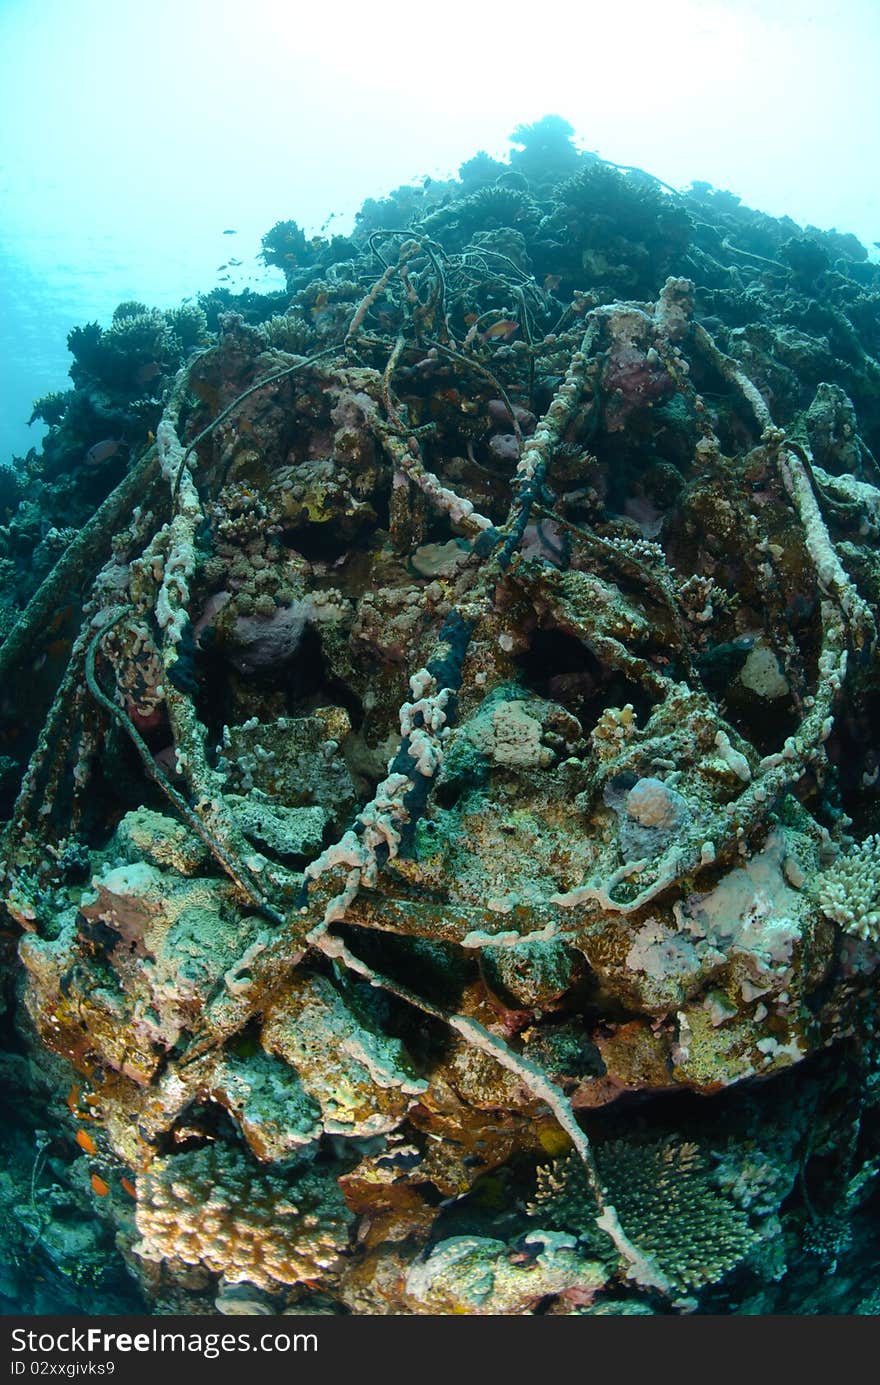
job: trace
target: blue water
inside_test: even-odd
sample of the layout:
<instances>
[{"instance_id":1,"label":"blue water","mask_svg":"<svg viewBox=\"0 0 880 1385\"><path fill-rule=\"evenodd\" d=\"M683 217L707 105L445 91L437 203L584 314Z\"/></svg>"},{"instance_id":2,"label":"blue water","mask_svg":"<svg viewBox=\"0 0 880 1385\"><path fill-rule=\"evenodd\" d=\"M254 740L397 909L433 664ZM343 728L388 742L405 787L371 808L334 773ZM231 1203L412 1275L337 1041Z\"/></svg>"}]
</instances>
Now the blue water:
<instances>
[{"instance_id":1,"label":"blue water","mask_svg":"<svg viewBox=\"0 0 880 1385\"><path fill-rule=\"evenodd\" d=\"M580 145L616 162L640 165L677 188L699 178L736 192L748 205L819 227L853 231L869 246L880 237L880 188L875 180L880 12L875 0L680 0L601 7L546 0L527 31L495 7L450 0L436 10L391 0L379 8L345 6L329 20L325 7L255 0L155 0L147 7L109 0L0 0L0 50L5 58L0 110L0 462L38 442L43 426L25 426L34 397L66 386L66 333L92 319L107 324L115 304L131 297L162 308L214 286L230 253L243 261L239 286L255 276L260 237L278 220L294 218L312 234L332 212L343 214L330 228L344 233L361 202L425 175L448 177L480 147L499 157L514 126L557 109L575 126Z\"/></svg>"},{"instance_id":2,"label":"blue water","mask_svg":"<svg viewBox=\"0 0 880 1385\"><path fill-rule=\"evenodd\" d=\"M176 306L182 299L221 284L227 287L278 288L284 276L258 263L259 237L252 230L225 237L220 226L187 244L182 237L176 255L161 259L149 254L149 247L129 246L110 235L83 236L68 247L68 256L53 262L51 241L41 246L23 236L0 236L0 360L0 465L36 446L47 430L40 420L28 427L32 401L46 393L71 387L67 374L71 358L65 345L69 329L95 319L106 326L117 303L134 298L160 308ZM218 270L231 256L244 262L237 269Z\"/></svg>"}]
</instances>

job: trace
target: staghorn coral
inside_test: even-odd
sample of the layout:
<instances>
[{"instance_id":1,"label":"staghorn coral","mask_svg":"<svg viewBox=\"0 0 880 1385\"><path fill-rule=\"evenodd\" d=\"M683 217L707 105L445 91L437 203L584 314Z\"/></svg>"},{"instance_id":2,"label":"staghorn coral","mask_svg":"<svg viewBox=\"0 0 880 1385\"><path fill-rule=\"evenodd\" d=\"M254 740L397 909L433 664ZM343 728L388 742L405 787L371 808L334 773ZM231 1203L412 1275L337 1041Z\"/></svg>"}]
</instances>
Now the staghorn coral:
<instances>
[{"instance_id":1,"label":"staghorn coral","mask_svg":"<svg viewBox=\"0 0 880 1385\"><path fill-rule=\"evenodd\" d=\"M826 916L841 925L845 932L863 940L880 941L880 834L871 834L862 841L839 855L835 862L818 877L816 883L820 908Z\"/></svg>"},{"instance_id":2,"label":"staghorn coral","mask_svg":"<svg viewBox=\"0 0 880 1385\"><path fill-rule=\"evenodd\" d=\"M137 1229L140 1237L132 1250L139 1258L166 1266L172 1272L190 1267L201 1267L226 1285L245 1284L271 1292L307 1281L326 1281L338 1268L347 1244L348 1214L334 1181L313 1170L285 1177L256 1169L234 1149L213 1146L155 1161L148 1172L138 1179Z\"/></svg>"}]
</instances>

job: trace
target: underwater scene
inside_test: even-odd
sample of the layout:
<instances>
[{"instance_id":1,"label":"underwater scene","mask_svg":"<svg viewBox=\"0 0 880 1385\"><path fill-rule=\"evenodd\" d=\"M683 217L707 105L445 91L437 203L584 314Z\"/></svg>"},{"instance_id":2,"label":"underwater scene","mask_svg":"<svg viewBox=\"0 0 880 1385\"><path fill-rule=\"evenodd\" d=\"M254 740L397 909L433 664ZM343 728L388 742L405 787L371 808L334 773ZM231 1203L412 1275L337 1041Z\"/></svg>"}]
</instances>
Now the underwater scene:
<instances>
[{"instance_id":1,"label":"underwater scene","mask_svg":"<svg viewBox=\"0 0 880 1385\"><path fill-rule=\"evenodd\" d=\"M68 331L68 383L31 400L42 441L0 459L0 872L3 1016L0 1020L0 1312L7 1315L877 1315L880 1304L880 261L855 234L768 213L703 180L681 187L584 149L569 120L551 113L518 125L498 158L476 146L455 173L368 196L343 235L282 218L261 235L262 284L219 283L170 307L134 297Z\"/></svg>"}]
</instances>

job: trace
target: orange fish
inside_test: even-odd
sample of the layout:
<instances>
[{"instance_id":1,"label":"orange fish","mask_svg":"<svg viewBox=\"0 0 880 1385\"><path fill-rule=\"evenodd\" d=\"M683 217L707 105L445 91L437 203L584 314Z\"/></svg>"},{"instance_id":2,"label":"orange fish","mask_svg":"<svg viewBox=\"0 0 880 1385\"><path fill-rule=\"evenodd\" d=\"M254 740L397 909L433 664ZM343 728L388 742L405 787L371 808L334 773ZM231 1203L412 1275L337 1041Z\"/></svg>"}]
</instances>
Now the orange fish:
<instances>
[{"instance_id":1,"label":"orange fish","mask_svg":"<svg viewBox=\"0 0 880 1385\"><path fill-rule=\"evenodd\" d=\"M80 1089L75 1083L70 1088L66 1099L66 1103L72 1115L75 1113L79 1105Z\"/></svg>"},{"instance_id":2,"label":"orange fish","mask_svg":"<svg viewBox=\"0 0 880 1385\"><path fill-rule=\"evenodd\" d=\"M90 1174L90 1182L93 1192L99 1196L107 1196L110 1191L109 1185L96 1173Z\"/></svg>"},{"instance_id":3,"label":"orange fish","mask_svg":"<svg viewBox=\"0 0 880 1385\"><path fill-rule=\"evenodd\" d=\"M516 320L503 319L491 325L482 334L484 340L500 340L509 341L519 329L519 324Z\"/></svg>"},{"instance_id":4,"label":"orange fish","mask_svg":"<svg viewBox=\"0 0 880 1385\"><path fill-rule=\"evenodd\" d=\"M132 1181L128 1178L123 1176L121 1179L121 1185L124 1191L135 1200L137 1199L137 1194L136 1189Z\"/></svg>"},{"instance_id":5,"label":"orange fish","mask_svg":"<svg viewBox=\"0 0 880 1385\"><path fill-rule=\"evenodd\" d=\"M89 1155L95 1155L97 1152L97 1146L95 1140L86 1130L81 1129L76 1132L76 1140L80 1147Z\"/></svg>"}]
</instances>

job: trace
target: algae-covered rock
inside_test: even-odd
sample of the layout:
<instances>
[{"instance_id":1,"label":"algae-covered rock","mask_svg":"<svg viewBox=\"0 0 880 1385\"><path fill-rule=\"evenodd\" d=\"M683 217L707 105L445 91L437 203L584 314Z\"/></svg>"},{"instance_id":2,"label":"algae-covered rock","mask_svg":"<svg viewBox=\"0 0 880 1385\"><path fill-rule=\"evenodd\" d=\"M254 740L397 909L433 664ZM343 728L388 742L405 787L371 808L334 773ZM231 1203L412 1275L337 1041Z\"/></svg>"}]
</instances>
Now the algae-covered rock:
<instances>
[{"instance_id":1,"label":"algae-covered rock","mask_svg":"<svg viewBox=\"0 0 880 1385\"><path fill-rule=\"evenodd\" d=\"M293 979L283 999L268 1009L264 1015L261 1038L266 1051L281 1056L298 1074L304 1089L320 1109L323 1128L330 1134L357 1137L382 1134L395 1128L426 1083L416 1076L399 1043L385 1035L321 977Z\"/></svg>"},{"instance_id":2,"label":"algae-covered rock","mask_svg":"<svg viewBox=\"0 0 880 1385\"><path fill-rule=\"evenodd\" d=\"M579 1256L565 1238L538 1231L531 1234L531 1253L514 1257L504 1242L480 1237L455 1237L436 1246L423 1264L414 1265L407 1276L406 1293L416 1312L484 1315L525 1313L551 1295L572 1303L587 1304L604 1282L603 1266Z\"/></svg>"}]
</instances>

